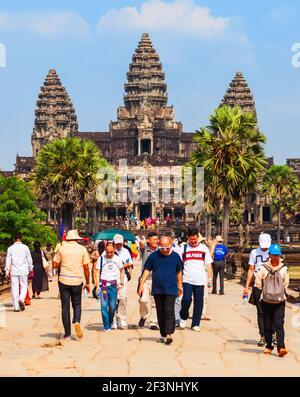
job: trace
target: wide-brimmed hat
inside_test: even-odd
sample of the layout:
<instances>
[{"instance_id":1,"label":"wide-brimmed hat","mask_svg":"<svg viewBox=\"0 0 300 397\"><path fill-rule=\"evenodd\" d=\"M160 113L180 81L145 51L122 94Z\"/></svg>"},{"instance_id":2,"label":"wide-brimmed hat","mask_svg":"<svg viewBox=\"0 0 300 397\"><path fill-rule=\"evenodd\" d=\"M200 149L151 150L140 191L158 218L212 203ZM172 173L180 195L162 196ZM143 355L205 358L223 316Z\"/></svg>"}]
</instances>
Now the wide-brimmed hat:
<instances>
[{"instance_id":1,"label":"wide-brimmed hat","mask_svg":"<svg viewBox=\"0 0 300 397\"><path fill-rule=\"evenodd\" d=\"M219 242L223 242L224 240L221 235L217 235L219 236L216 236L216 240Z\"/></svg>"},{"instance_id":2,"label":"wide-brimmed hat","mask_svg":"<svg viewBox=\"0 0 300 397\"><path fill-rule=\"evenodd\" d=\"M69 240L79 240L83 239L79 236L78 230L69 230L67 234L66 238L67 242Z\"/></svg>"}]
</instances>

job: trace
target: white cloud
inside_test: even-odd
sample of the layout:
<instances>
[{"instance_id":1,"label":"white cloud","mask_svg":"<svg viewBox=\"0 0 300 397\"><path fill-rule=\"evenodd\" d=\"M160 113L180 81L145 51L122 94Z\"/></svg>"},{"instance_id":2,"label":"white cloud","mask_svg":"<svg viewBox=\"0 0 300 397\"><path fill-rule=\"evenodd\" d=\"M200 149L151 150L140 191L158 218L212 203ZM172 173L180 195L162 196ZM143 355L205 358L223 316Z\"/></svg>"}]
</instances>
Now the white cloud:
<instances>
[{"instance_id":1,"label":"white cloud","mask_svg":"<svg viewBox=\"0 0 300 397\"><path fill-rule=\"evenodd\" d=\"M274 8L270 13L270 17L274 20L279 22L283 22L289 19L295 15L295 11L293 7L285 5L286 6L282 6Z\"/></svg>"},{"instance_id":2,"label":"white cloud","mask_svg":"<svg viewBox=\"0 0 300 397\"><path fill-rule=\"evenodd\" d=\"M10 24L10 19L8 15L9 14L7 14L3 12L1 12L0 15L0 30L6 29L9 28Z\"/></svg>"},{"instance_id":3,"label":"white cloud","mask_svg":"<svg viewBox=\"0 0 300 397\"><path fill-rule=\"evenodd\" d=\"M26 13L4 14L0 14L0 31L6 30L15 31L27 31L37 33L43 36L50 37L54 37L63 35L68 36L87 37L91 34L89 24L77 13L70 11L65 11L61 12L38 12Z\"/></svg>"},{"instance_id":4,"label":"white cloud","mask_svg":"<svg viewBox=\"0 0 300 397\"><path fill-rule=\"evenodd\" d=\"M210 8L200 6L195 4L193 0L175 0L170 3L165 2L161 0L147 0L141 5L140 9L133 7L126 7L119 9L110 9L98 22L98 31L102 31L107 29L122 30L165 30L188 34L205 38L214 38L221 35L226 32L230 24L230 18L212 16Z\"/></svg>"}]
</instances>

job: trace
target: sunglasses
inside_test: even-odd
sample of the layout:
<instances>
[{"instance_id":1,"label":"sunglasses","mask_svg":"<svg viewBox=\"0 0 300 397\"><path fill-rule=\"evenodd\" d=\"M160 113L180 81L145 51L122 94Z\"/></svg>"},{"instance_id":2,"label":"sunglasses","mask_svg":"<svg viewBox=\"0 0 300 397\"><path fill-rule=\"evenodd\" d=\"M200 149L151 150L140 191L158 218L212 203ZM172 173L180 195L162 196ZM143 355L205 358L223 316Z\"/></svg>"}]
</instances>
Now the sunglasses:
<instances>
[{"instance_id":1,"label":"sunglasses","mask_svg":"<svg viewBox=\"0 0 300 397\"><path fill-rule=\"evenodd\" d=\"M158 247L159 250L166 251L170 250L172 247L173 246L168 246L170 247Z\"/></svg>"}]
</instances>

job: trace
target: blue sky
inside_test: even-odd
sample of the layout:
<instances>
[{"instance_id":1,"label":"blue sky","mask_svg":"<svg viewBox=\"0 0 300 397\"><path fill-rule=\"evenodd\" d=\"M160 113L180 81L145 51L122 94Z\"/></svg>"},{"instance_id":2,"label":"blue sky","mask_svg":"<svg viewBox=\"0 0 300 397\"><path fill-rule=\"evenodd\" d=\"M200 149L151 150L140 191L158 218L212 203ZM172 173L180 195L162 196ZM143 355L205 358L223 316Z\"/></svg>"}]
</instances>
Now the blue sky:
<instances>
[{"instance_id":1,"label":"blue sky","mask_svg":"<svg viewBox=\"0 0 300 397\"><path fill-rule=\"evenodd\" d=\"M0 0L0 42L6 46L6 68L0 67L0 169L12 170L16 154L31 155L30 139L33 126L35 104L40 87L49 69L54 67L71 96L78 118L80 131L107 131L110 119L115 120L117 107L123 104L123 87L131 57L143 32L149 32L151 39L161 58L168 83L169 104L174 106L177 120L182 121L185 132L192 132L199 127L207 124L209 115L220 102L230 82L237 71L242 71L255 97L260 127L267 137L266 154L275 157L276 164L285 163L286 158L300 157L300 69L292 66L292 45L300 42L300 31L299 27L300 1L256 0L241 1L231 0L158 0L137 1L123 0L45 0L41 1L25 0Z\"/></svg>"}]
</instances>

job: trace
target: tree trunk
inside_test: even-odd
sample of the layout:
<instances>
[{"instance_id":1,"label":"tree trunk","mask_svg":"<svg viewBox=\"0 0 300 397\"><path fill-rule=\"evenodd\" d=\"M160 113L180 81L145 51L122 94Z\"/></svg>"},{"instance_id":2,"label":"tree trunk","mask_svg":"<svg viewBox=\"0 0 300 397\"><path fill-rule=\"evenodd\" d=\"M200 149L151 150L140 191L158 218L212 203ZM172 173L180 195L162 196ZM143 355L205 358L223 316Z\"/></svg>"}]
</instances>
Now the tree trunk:
<instances>
[{"instance_id":1,"label":"tree trunk","mask_svg":"<svg viewBox=\"0 0 300 397\"><path fill-rule=\"evenodd\" d=\"M207 215L206 213L205 222L205 236L206 238L210 238L212 234L212 215L213 214L209 213Z\"/></svg>"},{"instance_id":2,"label":"tree trunk","mask_svg":"<svg viewBox=\"0 0 300 397\"><path fill-rule=\"evenodd\" d=\"M223 231L224 244L227 245L228 243L229 231L229 227L230 209L230 200L231 199L225 198L223 204Z\"/></svg>"},{"instance_id":3,"label":"tree trunk","mask_svg":"<svg viewBox=\"0 0 300 397\"><path fill-rule=\"evenodd\" d=\"M73 219L73 204L66 203L63 209L62 217L64 225L65 230L68 231L72 229Z\"/></svg>"},{"instance_id":4,"label":"tree trunk","mask_svg":"<svg viewBox=\"0 0 300 397\"><path fill-rule=\"evenodd\" d=\"M220 235L220 211L219 208L216 212L216 235Z\"/></svg>"},{"instance_id":5,"label":"tree trunk","mask_svg":"<svg viewBox=\"0 0 300 397\"><path fill-rule=\"evenodd\" d=\"M277 240L278 244L280 244L281 230L281 211L279 211L278 214L278 225L277 236Z\"/></svg>"},{"instance_id":6,"label":"tree trunk","mask_svg":"<svg viewBox=\"0 0 300 397\"><path fill-rule=\"evenodd\" d=\"M93 233L94 235L97 231L98 233L98 229L99 225L98 227L99 222L98 221L97 210L96 203L93 207Z\"/></svg>"}]
</instances>

